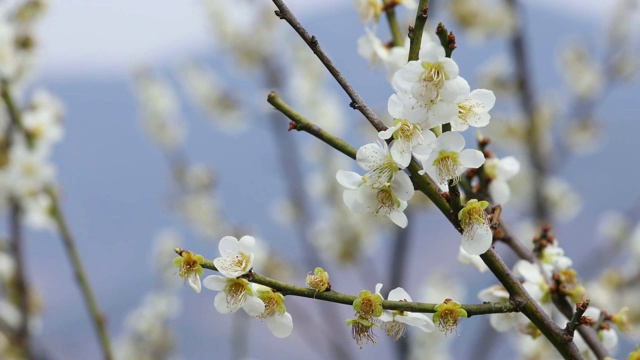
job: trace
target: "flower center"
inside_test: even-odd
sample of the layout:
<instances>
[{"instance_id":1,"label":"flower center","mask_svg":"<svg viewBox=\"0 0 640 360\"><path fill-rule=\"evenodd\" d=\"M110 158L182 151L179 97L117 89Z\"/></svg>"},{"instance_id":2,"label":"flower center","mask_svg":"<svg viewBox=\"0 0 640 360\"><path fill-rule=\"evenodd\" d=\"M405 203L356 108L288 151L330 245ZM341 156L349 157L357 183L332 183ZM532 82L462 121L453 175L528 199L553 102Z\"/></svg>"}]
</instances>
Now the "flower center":
<instances>
[{"instance_id":1,"label":"flower center","mask_svg":"<svg viewBox=\"0 0 640 360\"><path fill-rule=\"evenodd\" d=\"M416 134L419 136L419 140L424 140L421 134L422 130L420 125L412 123L406 120L400 119L396 119L396 125L400 123L400 127L396 130L394 138L410 142Z\"/></svg>"},{"instance_id":2,"label":"flower center","mask_svg":"<svg viewBox=\"0 0 640 360\"><path fill-rule=\"evenodd\" d=\"M266 318L274 314L276 311L279 305L279 303L276 297L272 294L260 298L261 299L265 305L265 309L263 313L263 314L260 315L260 318Z\"/></svg>"},{"instance_id":3,"label":"flower center","mask_svg":"<svg viewBox=\"0 0 640 360\"><path fill-rule=\"evenodd\" d=\"M405 324L397 321L390 321L385 323L384 322L383 328L387 335L391 337L396 341L403 336L405 332L406 326Z\"/></svg>"},{"instance_id":4,"label":"flower center","mask_svg":"<svg viewBox=\"0 0 640 360\"><path fill-rule=\"evenodd\" d=\"M248 265L249 258L243 254L239 254L232 257L226 257L222 260L224 264L224 267L232 271L244 271Z\"/></svg>"},{"instance_id":5,"label":"flower center","mask_svg":"<svg viewBox=\"0 0 640 360\"><path fill-rule=\"evenodd\" d=\"M442 184L446 183L447 180L453 180L453 184L457 184L460 178L460 171L461 165L458 156L458 152L449 152L442 150L434 161L432 166L435 166L437 170L437 180Z\"/></svg>"},{"instance_id":6,"label":"flower center","mask_svg":"<svg viewBox=\"0 0 640 360\"><path fill-rule=\"evenodd\" d=\"M366 184L375 189L378 189L389 185L394 175L398 170L398 167L392 159L390 155L388 155L386 160L381 164L363 176L363 180Z\"/></svg>"},{"instance_id":7,"label":"flower center","mask_svg":"<svg viewBox=\"0 0 640 360\"><path fill-rule=\"evenodd\" d=\"M181 277L188 277L189 275L197 270L199 264L195 255L189 252L184 252L182 263L180 267L179 273Z\"/></svg>"},{"instance_id":8,"label":"flower center","mask_svg":"<svg viewBox=\"0 0 640 360\"><path fill-rule=\"evenodd\" d=\"M372 296L368 296L362 299L361 307L359 312L360 316L366 319L370 319L374 314L377 305L375 301Z\"/></svg>"},{"instance_id":9,"label":"flower center","mask_svg":"<svg viewBox=\"0 0 640 360\"><path fill-rule=\"evenodd\" d=\"M440 64L436 63L422 62L422 65L425 70L422 74L422 80L425 87L430 86L435 87L435 90L438 91L442 88L446 79L446 75L444 71L444 67Z\"/></svg>"},{"instance_id":10,"label":"flower center","mask_svg":"<svg viewBox=\"0 0 640 360\"><path fill-rule=\"evenodd\" d=\"M226 292L226 299L227 303L231 309L237 308L244 304L247 294L247 289L245 284L241 281L235 281L235 280L227 285Z\"/></svg>"},{"instance_id":11,"label":"flower center","mask_svg":"<svg viewBox=\"0 0 640 360\"><path fill-rule=\"evenodd\" d=\"M396 204L395 198L392 192L389 188L383 188L378 191L377 196L377 209L373 212L377 215L381 213L384 215L388 215L397 207Z\"/></svg>"}]
</instances>

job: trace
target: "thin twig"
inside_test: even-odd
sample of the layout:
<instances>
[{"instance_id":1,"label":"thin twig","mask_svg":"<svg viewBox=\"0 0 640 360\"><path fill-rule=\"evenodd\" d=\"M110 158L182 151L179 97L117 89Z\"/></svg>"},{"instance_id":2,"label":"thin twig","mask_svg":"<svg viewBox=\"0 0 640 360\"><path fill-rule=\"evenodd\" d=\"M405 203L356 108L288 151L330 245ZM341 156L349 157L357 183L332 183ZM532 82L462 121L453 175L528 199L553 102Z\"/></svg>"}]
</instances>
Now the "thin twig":
<instances>
[{"instance_id":1,"label":"thin twig","mask_svg":"<svg viewBox=\"0 0 640 360\"><path fill-rule=\"evenodd\" d=\"M360 111L363 115L377 131L383 131L388 128L380 121L376 115L363 100L320 47L316 36L311 36L308 32L299 22L282 0L273 0L273 2L279 10L275 12L278 17L288 22L291 26L300 36L310 48L331 74L347 94L351 100L351 107Z\"/></svg>"},{"instance_id":2,"label":"thin twig","mask_svg":"<svg viewBox=\"0 0 640 360\"><path fill-rule=\"evenodd\" d=\"M104 360L110 360L114 359L109 334L106 328L105 318L99 307L97 300L91 288L90 283L83 266L81 257L78 252L73 238L66 222L58 201L57 196L52 189L48 189L47 192L51 199L52 204L51 215L57 226L66 252L68 256L74 272L75 277L82 293L85 304L88 308L94 329L98 336L102 351Z\"/></svg>"},{"instance_id":3,"label":"thin twig","mask_svg":"<svg viewBox=\"0 0 640 360\"><path fill-rule=\"evenodd\" d=\"M242 276L250 282L266 286L279 292L286 296L294 296L320 300L339 304L352 305L357 296L350 295L338 292L333 290L321 292L313 289L294 285L283 282L267 277L255 272L252 271ZM517 306L511 303L483 303L481 304L464 304L460 307L467 311L468 317L489 314L518 312ZM383 300L382 305L385 310L405 311L419 313L435 313L437 304L433 303L429 303ZM204 259L202 267L209 270L218 271L212 260ZM175 252L179 255L187 250L176 248Z\"/></svg>"}]
</instances>

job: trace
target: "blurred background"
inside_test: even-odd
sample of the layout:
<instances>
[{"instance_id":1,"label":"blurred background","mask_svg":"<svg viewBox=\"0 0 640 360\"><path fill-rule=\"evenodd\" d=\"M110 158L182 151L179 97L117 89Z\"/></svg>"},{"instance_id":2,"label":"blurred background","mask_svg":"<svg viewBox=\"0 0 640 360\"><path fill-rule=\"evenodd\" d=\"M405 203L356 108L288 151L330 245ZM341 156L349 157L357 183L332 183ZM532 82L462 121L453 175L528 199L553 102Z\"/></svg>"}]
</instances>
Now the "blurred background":
<instances>
[{"instance_id":1,"label":"blurred background","mask_svg":"<svg viewBox=\"0 0 640 360\"><path fill-rule=\"evenodd\" d=\"M329 273L335 290L354 294L384 282L386 291L402 285L416 301L441 302L446 296L465 303L476 303L479 290L497 283L491 274L458 262L459 234L418 194L410 210L410 226L403 232L379 217L337 222L345 208L334 175L338 168L360 171L352 162L303 132L287 132L288 121L266 103L266 94L274 88L301 113L359 148L376 136L290 27L272 15L272 3L266 1L51 1L35 28L37 54L35 66L17 102L25 104L33 92L43 87L64 105L64 139L52 150L60 201L118 352L144 342L143 335L164 340L170 351L147 358L332 358L331 347L346 349L349 358L391 358L402 352L385 336L361 350L349 338L349 328L332 328L354 314L348 306L328 305L335 319L326 321L315 301L287 297L287 308L294 318L294 333L286 339L275 339L262 322L248 319L245 314L221 315L213 307L214 292L205 289L198 295L182 283L171 263L176 245L213 259L218 256L217 241L225 235L254 235L261 243L267 258L260 260L264 272L299 285L318 260ZM525 242L533 239L530 180L518 102L508 84L513 67L509 40L520 24L523 28L537 117L549 135L543 145L549 183L545 200L554 232L592 297L614 314L624 305L637 308L638 285L614 290L602 275L634 278L640 241L634 233L640 192L634 183L640 172L637 159L639 86L635 78L638 61L638 19L633 1L522 1L515 12L500 13L502 1L464 1L431 2L427 33L441 20L457 37L453 57L472 88L490 88L498 96L490 127L480 130L494 141L490 149L500 157L515 155L523 164L522 177L512 180L512 198L502 213ZM34 328L35 348L48 359L101 359L99 345L56 230L27 229L24 233L27 280L40 297L42 312ZM374 67L358 53L358 43L366 28L351 1L286 2L368 104L384 117L391 88L384 67ZM486 316L463 321L454 335L421 341L411 328L407 335L413 358L422 358L418 349L431 341L445 348L431 358L466 359L471 350L490 358L516 353L519 344L505 335L494 335ZM392 255L399 238L406 237L410 250L395 276ZM624 359L637 343L637 335L620 335L615 355ZM378 25L368 24L384 43L391 39L384 18ZM414 11L397 7L402 30L414 19ZM505 245L496 246L511 266L517 259ZM473 145L475 131L470 131L466 140ZM499 18L482 18L482 12ZM8 9L19 1L8 1Z\"/></svg>"}]
</instances>

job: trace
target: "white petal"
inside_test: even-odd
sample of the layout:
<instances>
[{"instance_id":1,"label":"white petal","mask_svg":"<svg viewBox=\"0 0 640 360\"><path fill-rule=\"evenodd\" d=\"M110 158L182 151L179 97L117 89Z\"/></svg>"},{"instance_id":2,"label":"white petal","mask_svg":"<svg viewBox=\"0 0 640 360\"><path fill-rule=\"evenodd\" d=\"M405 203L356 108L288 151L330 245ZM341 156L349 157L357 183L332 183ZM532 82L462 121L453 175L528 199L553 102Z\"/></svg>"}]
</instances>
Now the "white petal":
<instances>
[{"instance_id":1,"label":"white petal","mask_svg":"<svg viewBox=\"0 0 640 360\"><path fill-rule=\"evenodd\" d=\"M240 252L247 255L253 253L255 245L255 238L251 236L244 236L239 240L238 248L239 252Z\"/></svg>"},{"instance_id":2,"label":"white petal","mask_svg":"<svg viewBox=\"0 0 640 360\"><path fill-rule=\"evenodd\" d=\"M214 306L218 312L222 314L226 314L233 313L238 310L237 308L233 309L231 308L227 302L227 296L225 292L220 292L215 296L214 301Z\"/></svg>"},{"instance_id":3,"label":"white petal","mask_svg":"<svg viewBox=\"0 0 640 360\"><path fill-rule=\"evenodd\" d=\"M473 149L465 149L459 153L459 157L458 158L462 166L469 168L478 168L484 164L485 160L484 154L481 151Z\"/></svg>"},{"instance_id":4,"label":"white petal","mask_svg":"<svg viewBox=\"0 0 640 360\"><path fill-rule=\"evenodd\" d=\"M398 126L392 126L388 128L386 129L388 130L381 131L378 133L378 137L381 139L385 139L383 140L390 139L393 135L393 133L400 127Z\"/></svg>"},{"instance_id":5,"label":"white petal","mask_svg":"<svg viewBox=\"0 0 640 360\"><path fill-rule=\"evenodd\" d=\"M462 248L470 255L480 255L484 253L491 247L492 241L492 233L490 228L486 225L487 226L478 226L475 230L471 230L475 232L470 236L463 236Z\"/></svg>"},{"instance_id":6,"label":"white petal","mask_svg":"<svg viewBox=\"0 0 640 360\"><path fill-rule=\"evenodd\" d=\"M403 103L401 99L397 94L392 94L388 101L388 111L390 115L394 118L398 119L402 119L403 117Z\"/></svg>"},{"instance_id":7,"label":"white petal","mask_svg":"<svg viewBox=\"0 0 640 360\"><path fill-rule=\"evenodd\" d=\"M200 293L201 291L201 285L200 278L194 271L188 278L188 282L190 286L196 293Z\"/></svg>"},{"instance_id":8,"label":"white petal","mask_svg":"<svg viewBox=\"0 0 640 360\"><path fill-rule=\"evenodd\" d=\"M381 295L381 293L380 292L383 286L383 284L381 283L377 283L375 287L375 294L377 294Z\"/></svg>"},{"instance_id":9,"label":"white petal","mask_svg":"<svg viewBox=\"0 0 640 360\"><path fill-rule=\"evenodd\" d=\"M543 282L543 278L537 265L525 260L520 260L515 263L513 270L514 275L523 277L527 281L535 283Z\"/></svg>"},{"instance_id":10,"label":"white petal","mask_svg":"<svg viewBox=\"0 0 640 360\"><path fill-rule=\"evenodd\" d=\"M399 140L394 140L390 147L390 153L392 158L401 169L403 169L407 167L411 161L411 148L410 143L404 140L397 139Z\"/></svg>"},{"instance_id":11,"label":"white petal","mask_svg":"<svg viewBox=\"0 0 640 360\"><path fill-rule=\"evenodd\" d=\"M450 131L441 134L437 140L437 149L440 150L460 152L464 148L465 144L465 140L461 134L457 132Z\"/></svg>"},{"instance_id":12,"label":"white petal","mask_svg":"<svg viewBox=\"0 0 640 360\"><path fill-rule=\"evenodd\" d=\"M506 204L510 197L510 188L506 181L494 180L489 184L489 192L493 201L493 203L498 204Z\"/></svg>"},{"instance_id":13,"label":"white petal","mask_svg":"<svg viewBox=\"0 0 640 360\"><path fill-rule=\"evenodd\" d=\"M399 287L392 290L391 290L388 296L388 300L396 301L400 301L404 300L410 302L412 301L410 296L409 295L403 288Z\"/></svg>"},{"instance_id":14,"label":"white petal","mask_svg":"<svg viewBox=\"0 0 640 360\"><path fill-rule=\"evenodd\" d=\"M501 158L496 168L496 175L502 179L507 180L511 178L519 172L520 168L520 163L516 158L512 156L507 156L509 157Z\"/></svg>"},{"instance_id":15,"label":"white petal","mask_svg":"<svg viewBox=\"0 0 640 360\"><path fill-rule=\"evenodd\" d=\"M467 98L471 92L470 87L467 81L463 77L459 76L449 82L453 84L457 87L458 97L456 98L456 102L460 102Z\"/></svg>"},{"instance_id":16,"label":"white petal","mask_svg":"<svg viewBox=\"0 0 640 360\"><path fill-rule=\"evenodd\" d=\"M291 315L287 312L283 313L276 312L273 316L268 317L266 320L267 326L274 335L279 338L284 338L288 337L291 333L293 328L293 324Z\"/></svg>"},{"instance_id":17,"label":"white petal","mask_svg":"<svg viewBox=\"0 0 640 360\"><path fill-rule=\"evenodd\" d=\"M500 332L504 332L509 330L515 325L514 320L514 314L490 314L490 324L496 331Z\"/></svg>"},{"instance_id":18,"label":"white petal","mask_svg":"<svg viewBox=\"0 0 640 360\"><path fill-rule=\"evenodd\" d=\"M415 192L414 188L409 176L403 171L396 172L396 174L390 185L391 190L396 197L401 200L405 201L409 201L413 196Z\"/></svg>"},{"instance_id":19,"label":"white petal","mask_svg":"<svg viewBox=\"0 0 640 360\"><path fill-rule=\"evenodd\" d=\"M254 296L247 296L245 302L242 306L246 313L252 317L256 317L260 315L264 312L265 308L264 302L258 298Z\"/></svg>"},{"instance_id":20,"label":"white petal","mask_svg":"<svg viewBox=\"0 0 640 360\"><path fill-rule=\"evenodd\" d=\"M340 185L348 189L358 189L359 185L362 180L362 176L354 172L339 169L336 174L336 179Z\"/></svg>"},{"instance_id":21,"label":"white petal","mask_svg":"<svg viewBox=\"0 0 640 360\"><path fill-rule=\"evenodd\" d=\"M235 237L231 236L225 236L220 240L218 248L219 248L219 251L222 256L233 256L237 254L238 252L238 241Z\"/></svg>"},{"instance_id":22,"label":"white petal","mask_svg":"<svg viewBox=\"0 0 640 360\"><path fill-rule=\"evenodd\" d=\"M399 210L395 210L390 212L388 216L391 221L395 224L402 228L406 228L408 224L408 219L404 213Z\"/></svg>"},{"instance_id":23,"label":"white petal","mask_svg":"<svg viewBox=\"0 0 640 360\"><path fill-rule=\"evenodd\" d=\"M418 327L426 332L431 332L435 330L435 327L431 319L426 316L422 314L412 313L407 313L407 315L397 315L394 319L399 322L404 323L408 325Z\"/></svg>"},{"instance_id":24,"label":"white petal","mask_svg":"<svg viewBox=\"0 0 640 360\"><path fill-rule=\"evenodd\" d=\"M386 148L377 143L370 143L364 145L358 149L356 156L356 161L363 169L370 170L374 169L378 167L386 161L388 153Z\"/></svg>"},{"instance_id":25,"label":"white petal","mask_svg":"<svg viewBox=\"0 0 640 360\"><path fill-rule=\"evenodd\" d=\"M393 313L390 311L386 311L386 309L378 319L383 322L387 322L395 320L394 319Z\"/></svg>"},{"instance_id":26,"label":"white petal","mask_svg":"<svg viewBox=\"0 0 640 360\"><path fill-rule=\"evenodd\" d=\"M495 104L496 98L493 92L489 90L483 89L477 89L470 93L470 98L479 101L484 104L484 111L487 112L493 108Z\"/></svg>"},{"instance_id":27,"label":"white petal","mask_svg":"<svg viewBox=\"0 0 640 360\"><path fill-rule=\"evenodd\" d=\"M203 281L203 286L209 290L220 291L224 290L225 287L227 283L227 279L223 277L216 275L211 275L206 277Z\"/></svg>"},{"instance_id":28,"label":"white petal","mask_svg":"<svg viewBox=\"0 0 640 360\"><path fill-rule=\"evenodd\" d=\"M363 214L368 212L368 207L359 202L357 198L358 194L358 190L345 190L343 194L343 200L348 209L354 213Z\"/></svg>"}]
</instances>

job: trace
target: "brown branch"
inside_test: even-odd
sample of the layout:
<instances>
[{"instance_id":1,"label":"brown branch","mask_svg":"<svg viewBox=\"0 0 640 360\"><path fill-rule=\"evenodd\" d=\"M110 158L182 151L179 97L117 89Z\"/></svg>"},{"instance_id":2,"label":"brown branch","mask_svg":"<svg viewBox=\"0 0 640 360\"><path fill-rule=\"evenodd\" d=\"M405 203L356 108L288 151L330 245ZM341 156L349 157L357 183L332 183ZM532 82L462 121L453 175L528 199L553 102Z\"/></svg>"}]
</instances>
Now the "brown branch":
<instances>
[{"instance_id":1,"label":"brown branch","mask_svg":"<svg viewBox=\"0 0 640 360\"><path fill-rule=\"evenodd\" d=\"M278 9L275 13L279 18L288 22L291 26L300 36L332 75L347 94L351 100L350 106L355 109L361 112L362 114L371 124L377 131L383 131L388 128L379 120L375 114L353 88L320 47L316 36L311 36L308 32L299 22L282 0L272 0Z\"/></svg>"}]
</instances>

